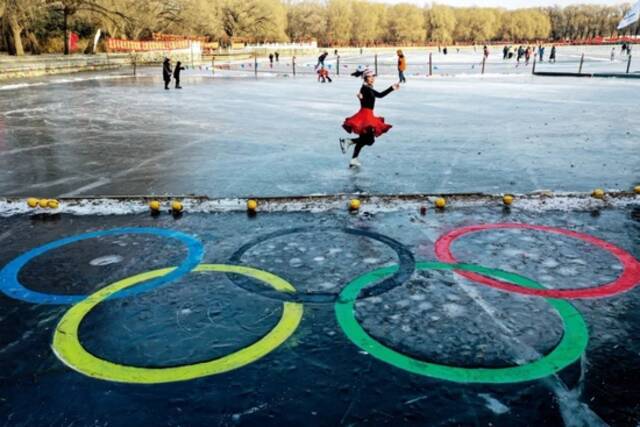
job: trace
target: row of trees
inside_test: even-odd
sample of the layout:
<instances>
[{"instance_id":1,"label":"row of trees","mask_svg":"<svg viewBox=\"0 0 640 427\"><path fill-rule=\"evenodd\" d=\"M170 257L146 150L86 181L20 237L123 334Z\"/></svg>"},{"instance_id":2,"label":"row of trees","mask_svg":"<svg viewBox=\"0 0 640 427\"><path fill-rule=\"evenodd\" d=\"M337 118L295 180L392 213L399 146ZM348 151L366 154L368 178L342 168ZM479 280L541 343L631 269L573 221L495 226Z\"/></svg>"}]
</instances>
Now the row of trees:
<instances>
[{"instance_id":1,"label":"row of trees","mask_svg":"<svg viewBox=\"0 0 640 427\"><path fill-rule=\"evenodd\" d=\"M154 31L187 35L204 35L223 41L239 37L255 42L317 40L322 45L422 44L428 42L445 44L456 42L479 42L502 40L519 41L547 39L574 39L615 35L617 24L630 5L612 6L579 5L562 8L558 7L509 10L498 8L455 8L436 4L424 7L408 4L391 5L362 0L89 0L0 0L0 49L20 55L26 50L36 53L50 45L52 40L62 40L66 48L67 29L71 29L88 40L98 28L113 38L147 39ZM640 25L635 25L625 30L625 34L640 34Z\"/></svg>"}]
</instances>

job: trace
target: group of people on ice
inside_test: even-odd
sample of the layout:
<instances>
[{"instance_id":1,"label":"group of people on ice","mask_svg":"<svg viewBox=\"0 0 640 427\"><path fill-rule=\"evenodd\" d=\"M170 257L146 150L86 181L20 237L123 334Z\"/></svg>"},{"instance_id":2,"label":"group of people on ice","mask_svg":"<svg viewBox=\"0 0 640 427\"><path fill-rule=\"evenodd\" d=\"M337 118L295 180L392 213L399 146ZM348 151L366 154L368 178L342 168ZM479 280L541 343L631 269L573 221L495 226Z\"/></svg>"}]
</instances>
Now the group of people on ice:
<instances>
[{"instance_id":1,"label":"group of people on ice","mask_svg":"<svg viewBox=\"0 0 640 427\"><path fill-rule=\"evenodd\" d=\"M171 62L169 58L165 58L163 62L163 78L165 86L165 90L169 90L169 86L171 82L172 75L175 81L175 89L183 89L180 85L180 72L186 68L182 66L181 61L177 61L175 68L172 69Z\"/></svg>"},{"instance_id":2,"label":"group of people on ice","mask_svg":"<svg viewBox=\"0 0 640 427\"><path fill-rule=\"evenodd\" d=\"M503 60L509 60L515 57L518 65L524 58L525 65L528 65L532 58L536 57L539 62L544 62L545 59L546 47L541 44L536 47L520 45L517 49L510 45L505 45L503 48ZM556 61L557 50L555 45L552 45L548 59L549 63L555 63Z\"/></svg>"}]
</instances>

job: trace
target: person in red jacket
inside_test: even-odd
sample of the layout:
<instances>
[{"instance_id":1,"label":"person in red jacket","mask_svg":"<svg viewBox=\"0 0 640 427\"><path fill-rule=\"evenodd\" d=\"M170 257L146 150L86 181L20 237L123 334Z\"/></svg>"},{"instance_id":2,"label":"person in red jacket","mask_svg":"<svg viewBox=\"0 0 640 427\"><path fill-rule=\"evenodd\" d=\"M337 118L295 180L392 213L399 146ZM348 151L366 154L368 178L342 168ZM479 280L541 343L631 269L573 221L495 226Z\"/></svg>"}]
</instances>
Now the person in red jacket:
<instances>
[{"instance_id":1,"label":"person in red jacket","mask_svg":"<svg viewBox=\"0 0 640 427\"><path fill-rule=\"evenodd\" d=\"M347 132L359 135L356 139L347 139L341 138L339 141L342 152L345 153L351 145L355 146L352 158L349 165L350 168L361 166L358 157L363 147L373 145L376 138L387 132L392 126L386 123L384 118L375 116L374 113L375 102L376 98L382 98L395 90L399 90L400 87L398 83L391 86L382 92L378 92L373 88L376 76L373 71L366 69L361 71L357 71L351 75L358 77L363 77L364 83L357 95L360 100L361 108L356 114L346 119L342 126Z\"/></svg>"},{"instance_id":2,"label":"person in red jacket","mask_svg":"<svg viewBox=\"0 0 640 427\"><path fill-rule=\"evenodd\" d=\"M330 77L329 72L326 68L322 67L317 71L318 77L318 81L324 83L328 80L331 84L332 80Z\"/></svg>"}]
</instances>

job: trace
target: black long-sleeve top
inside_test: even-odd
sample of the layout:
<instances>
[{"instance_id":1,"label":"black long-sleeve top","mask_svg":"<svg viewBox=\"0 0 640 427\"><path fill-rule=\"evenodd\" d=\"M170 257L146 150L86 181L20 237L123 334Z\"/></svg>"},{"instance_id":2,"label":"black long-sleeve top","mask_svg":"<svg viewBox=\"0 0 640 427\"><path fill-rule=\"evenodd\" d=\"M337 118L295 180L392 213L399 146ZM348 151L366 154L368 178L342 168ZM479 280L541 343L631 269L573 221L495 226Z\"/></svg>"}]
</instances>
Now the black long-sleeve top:
<instances>
[{"instance_id":1,"label":"black long-sleeve top","mask_svg":"<svg viewBox=\"0 0 640 427\"><path fill-rule=\"evenodd\" d=\"M186 68L180 65L177 65L174 70L174 78L178 80L180 79L180 72Z\"/></svg>"},{"instance_id":2,"label":"black long-sleeve top","mask_svg":"<svg viewBox=\"0 0 640 427\"><path fill-rule=\"evenodd\" d=\"M172 69L171 71L171 66L169 62L164 62L163 65L163 79L167 81L171 79Z\"/></svg>"},{"instance_id":3,"label":"black long-sleeve top","mask_svg":"<svg viewBox=\"0 0 640 427\"><path fill-rule=\"evenodd\" d=\"M374 88L368 85L364 84L359 91L362 96L360 100L361 108L374 109L375 105L375 98L383 98L394 90L393 86L388 88L385 91L381 92L376 91Z\"/></svg>"}]
</instances>

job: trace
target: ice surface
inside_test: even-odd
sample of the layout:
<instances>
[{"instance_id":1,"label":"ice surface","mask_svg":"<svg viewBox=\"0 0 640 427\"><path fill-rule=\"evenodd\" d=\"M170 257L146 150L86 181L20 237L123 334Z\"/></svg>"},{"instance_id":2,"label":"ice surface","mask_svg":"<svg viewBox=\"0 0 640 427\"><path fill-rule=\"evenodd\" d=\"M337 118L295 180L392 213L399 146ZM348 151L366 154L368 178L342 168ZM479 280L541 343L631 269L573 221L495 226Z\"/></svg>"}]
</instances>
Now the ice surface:
<instances>
[{"instance_id":1,"label":"ice surface","mask_svg":"<svg viewBox=\"0 0 640 427\"><path fill-rule=\"evenodd\" d=\"M50 196L157 194L204 194L215 197L234 197L351 192L388 193L443 192L527 192L543 188L559 191L587 191L595 187L628 188L636 182L640 166L637 158L638 140L637 97L640 81L607 79L541 78L527 73L438 77L411 76L403 89L378 102L376 111L395 127L360 155L364 167L359 171L347 170L348 157L341 154L336 140L345 134L340 123L359 108L355 94L361 82L343 74L331 84L317 84L312 76L261 78L236 78L234 72L220 72L217 78L202 70L186 70L182 91L164 91L156 68L142 70L138 78L98 74L41 79L34 83L4 84L0 101L0 195ZM394 75L381 76L377 85L381 90L394 81Z\"/></svg>"}]
</instances>

